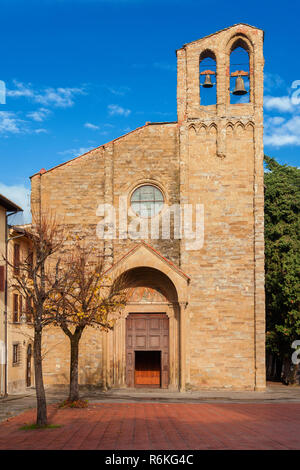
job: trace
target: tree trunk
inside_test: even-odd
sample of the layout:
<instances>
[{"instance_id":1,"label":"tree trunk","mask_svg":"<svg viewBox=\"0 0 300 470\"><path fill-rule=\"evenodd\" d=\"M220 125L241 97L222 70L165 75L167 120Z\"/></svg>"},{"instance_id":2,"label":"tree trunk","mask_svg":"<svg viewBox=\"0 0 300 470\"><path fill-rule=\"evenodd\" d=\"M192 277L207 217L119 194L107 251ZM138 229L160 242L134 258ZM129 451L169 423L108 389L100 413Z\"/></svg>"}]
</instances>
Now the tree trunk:
<instances>
[{"instance_id":1,"label":"tree trunk","mask_svg":"<svg viewBox=\"0 0 300 470\"><path fill-rule=\"evenodd\" d=\"M291 385L296 383L297 379L298 365L296 365L292 364L291 359L290 357L285 357L284 360L283 365L282 378L282 382L286 385Z\"/></svg>"},{"instance_id":2,"label":"tree trunk","mask_svg":"<svg viewBox=\"0 0 300 470\"><path fill-rule=\"evenodd\" d=\"M36 424L39 426L47 426L47 408L45 392L43 379L42 368L42 353L41 349L42 345L42 332L35 330L34 335L34 358L35 380L36 391L37 407L37 413Z\"/></svg>"},{"instance_id":3,"label":"tree trunk","mask_svg":"<svg viewBox=\"0 0 300 470\"><path fill-rule=\"evenodd\" d=\"M70 372L70 383L69 396L68 400L73 402L79 400L79 394L78 371L78 366L79 346L79 342L80 338L75 332L70 341L71 349Z\"/></svg>"}]
</instances>

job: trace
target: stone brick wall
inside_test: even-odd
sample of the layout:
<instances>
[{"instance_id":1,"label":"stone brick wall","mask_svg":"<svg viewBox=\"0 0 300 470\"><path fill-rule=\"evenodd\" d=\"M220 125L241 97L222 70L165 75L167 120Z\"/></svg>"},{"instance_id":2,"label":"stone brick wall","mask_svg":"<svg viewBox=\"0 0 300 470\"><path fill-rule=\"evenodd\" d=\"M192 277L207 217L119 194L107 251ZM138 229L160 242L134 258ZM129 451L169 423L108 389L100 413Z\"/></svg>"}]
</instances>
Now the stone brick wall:
<instances>
[{"instance_id":1,"label":"stone brick wall","mask_svg":"<svg viewBox=\"0 0 300 470\"><path fill-rule=\"evenodd\" d=\"M0 396L4 394L5 388L5 363L4 365L5 359L5 321L4 317L5 301L5 296L4 291L0 291ZM5 266L5 262L2 259L2 257L5 253L5 245L6 223L6 209L0 206L0 255L1 257L0 262L0 266Z\"/></svg>"},{"instance_id":2,"label":"stone brick wall","mask_svg":"<svg viewBox=\"0 0 300 470\"><path fill-rule=\"evenodd\" d=\"M144 240L191 277L188 306L181 306L179 332L181 353L180 381L181 389L216 388L263 389L265 385L264 346L265 335L264 292L263 189L263 31L241 23L186 45L177 51L178 65L178 122L149 124L54 169L34 175L32 179L32 205L37 210L50 208L73 231L85 235L102 249L102 242L96 238L96 227L101 218L95 214L100 203L113 204L117 209L120 196L126 196L129 203L131 192L140 184L155 184L161 189L168 204L179 203L204 204L204 247L195 251L187 251L184 241L172 240ZM80 359L80 382L99 384L103 383L103 368L107 369L113 349L113 335L108 338L93 330L86 332L82 340ZM249 53L251 93L249 103L230 104L229 85L229 59L232 48L237 40L246 47ZM44 368L47 384L66 383L68 375L69 347L67 341L54 329L45 334L45 345L49 350ZM215 54L217 65L217 104L203 107L200 103L199 78L199 56L208 48ZM108 266L117 261L137 243L133 240L106 240L104 245Z\"/></svg>"},{"instance_id":3,"label":"stone brick wall","mask_svg":"<svg viewBox=\"0 0 300 470\"><path fill-rule=\"evenodd\" d=\"M177 123L172 123L168 124L150 124L139 130L130 134L114 143L113 156L114 167L113 190L113 205L118 208L119 196L126 196L129 203L131 193L139 184L155 184L159 186L164 194L167 204L171 205L179 202L180 198L179 193L179 165L177 138L178 139ZM145 240L169 259L178 265L180 258L178 241L161 239L155 240L149 238ZM132 246L132 240L117 240L114 244L115 260L126 253ZM128 221L130 224L130 217Z\"/></svg>"},{"instance_id":4,"label":"stone brick wall","mask_svg":"<svg viewBox=\"0 0 300 470\"><path fill-rule=\"evenodd\" d=\"M202 387L261 388L265 387L264 348L263 214L263 122L262 118L263 92L263 31L246 25L237 25L187 45L178 51L178 118L180 126L181 202L203 203L205 216L205 239L203 248L197 252L181 251L182 267L191 277L189 312L186 316L187 332L187 351L186 380L192 388ZM248 48L250 67L250 103L230 105L229 82L229 66L230 52L237 40ZM217 104L213 106L200 106L199 67L199 56L208 48L215 55L217 64Z\"/></svg>"}]
</instances>

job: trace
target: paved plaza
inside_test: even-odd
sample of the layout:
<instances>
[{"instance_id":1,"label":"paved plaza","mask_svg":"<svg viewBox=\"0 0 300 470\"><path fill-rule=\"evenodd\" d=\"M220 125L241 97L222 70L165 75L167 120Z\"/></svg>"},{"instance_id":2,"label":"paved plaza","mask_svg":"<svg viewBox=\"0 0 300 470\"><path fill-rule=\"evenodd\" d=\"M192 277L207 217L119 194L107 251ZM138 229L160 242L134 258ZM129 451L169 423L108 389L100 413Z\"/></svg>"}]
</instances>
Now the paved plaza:
<instances>
[{"instance_id":1,"label":"paved plaza","mask_svg":"<svg viewBox=\"0 0 300 470\"><path fill-rule=\"evenodd\" d=\"M220 449L300 449L300 387L286 387L279 384L270 384L265 392L206 391L183 393L144 390L138 391L121 390L102 392L96 390L83 392L82 396L90 401L87 409L62 409L56 404L66 398L66 390L47 391L49 422L61 427L45 430L20 430L21 426L35 422L35 397L33 389L27 396L11 396L0 400L0 449L93 449L116 450L205 449L209 450Z\"/></svg>"},{"instance_id":2,"label":"paved plaza","mask_svg":"<svg viewBox=\"0 0 300 470\"><path fill-rule=\"evenodd\" d=\"M51 424L62 425L58 428L42 430L20 430L20 426L34 422L35 413L33 409L0 424L0 449L61 450L82 449L121 450L162 450L166 449L175 450L201 449L205 450L254 449L300 449L300 403L263 403L253 404L203 403L199 404L177 403L92 403L85 409L59 409L56 404L49 407L49 420Z\"/></svg>"}]
</instances>

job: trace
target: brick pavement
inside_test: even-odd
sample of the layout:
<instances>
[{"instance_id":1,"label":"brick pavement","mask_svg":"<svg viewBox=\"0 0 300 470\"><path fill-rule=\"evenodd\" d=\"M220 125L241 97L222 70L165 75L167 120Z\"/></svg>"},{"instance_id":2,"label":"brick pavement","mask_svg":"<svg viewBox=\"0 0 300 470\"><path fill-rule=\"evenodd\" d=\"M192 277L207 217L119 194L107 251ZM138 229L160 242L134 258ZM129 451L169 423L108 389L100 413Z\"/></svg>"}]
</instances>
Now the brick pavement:
<instances>
[{"instance_id":1,"label":"brick pavement","mask_svg":"<svg viewBox=\"0 0 300 470\"><path fill-rule=\"evenodd\" d=\"M58 409L56 405L49 405L48 410L50 423L62 425L60 428L43 430L20 430L21 425L34 422L35 410L29 410L0 424L0 449L48 449L88 449L123 450L132 449L139 450L216 449L300 449L300 403L234 403L204 403L200 404L172 403L92 403L85 409Z\"/></svg>"}]
</instances>

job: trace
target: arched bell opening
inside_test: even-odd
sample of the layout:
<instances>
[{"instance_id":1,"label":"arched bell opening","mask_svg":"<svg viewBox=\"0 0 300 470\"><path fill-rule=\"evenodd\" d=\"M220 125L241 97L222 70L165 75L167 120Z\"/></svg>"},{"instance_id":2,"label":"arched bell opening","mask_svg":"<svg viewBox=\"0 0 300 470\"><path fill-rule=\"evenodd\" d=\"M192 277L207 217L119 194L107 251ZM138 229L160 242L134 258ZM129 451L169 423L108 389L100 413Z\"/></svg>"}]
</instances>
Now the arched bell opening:
<instances>
[{"instance_id":1,"label":"arched bell opening","mask_svg":"<svg viewBox=\"0 0 300 470\"><path fill-rule=\"evenodd\" d=\"M230 71L229 78L230 100L230 104L249 103L250 101L250 65L249 48L247 43L243 39L239 38L232 46L230 52Z\"/></svg>"},{"instance_id":2,"label":"arched bell opening","mask_svg":"<svg viewBox=\"0 0 300 470\"><path fill-rule=\"evenodd\" d=\"M106 354L108 358L106 362L109 366L107 373L107 385L116 388L166 388L178 390L180 385L179 375L180 369L179 365L180 357L179 336L180 308L176 287L168 276L157 269L149 267L136 267L121 274L126 278L127 304L120 317L116 323L113 330L106 336L107 350Z\"/></svg>"},{"instance_id":3,"label":"arched bell opening","mask_svg":"<svg viewBox=\"0 0 300 470\"><path fill-rule=\"evenodd\" d=\"M216 71L216 58L214 53L210 50L206 50L201 53L199 62L200 86L200 106L216 105L217 101L217 89L216 82L217 78Z\"/></svg>"}]
</instances>

